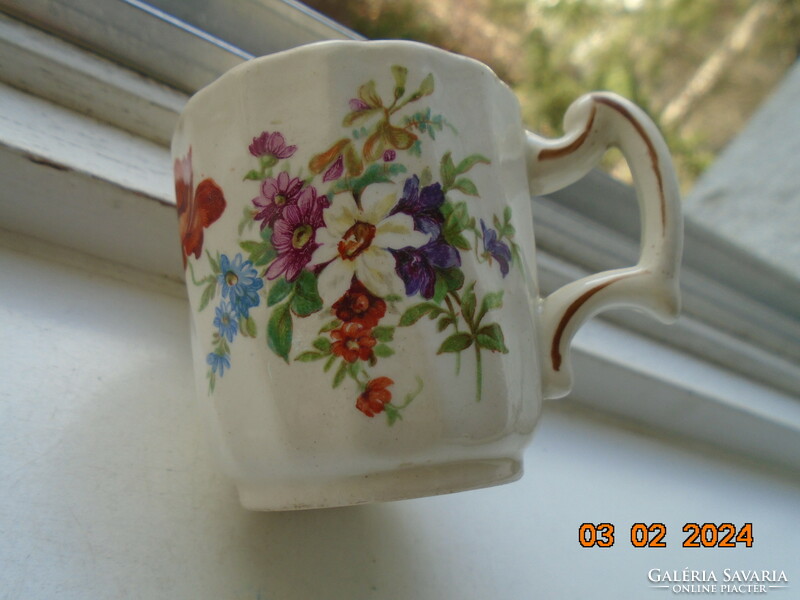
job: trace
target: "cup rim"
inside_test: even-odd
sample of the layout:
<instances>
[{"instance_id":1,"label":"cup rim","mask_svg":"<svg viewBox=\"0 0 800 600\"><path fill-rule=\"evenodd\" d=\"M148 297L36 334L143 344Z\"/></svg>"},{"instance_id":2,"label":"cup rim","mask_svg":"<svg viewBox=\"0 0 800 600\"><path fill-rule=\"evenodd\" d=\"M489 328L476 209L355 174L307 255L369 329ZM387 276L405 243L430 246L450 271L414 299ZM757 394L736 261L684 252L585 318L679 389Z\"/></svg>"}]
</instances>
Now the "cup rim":
<instances>
[{"instance_id":1,"label":"cup rim","mask_svg":"<svg viewBox=\"0 0 800 600\"><path fill-rule=\"evenodd\" d=\"M510 86L497 75L492 68L479 60L426 43L409 40L359 40L338 39L315 41L272 53L252 58L226 71L218 77L192 94L181 112L183 114L210 90L226 83L228 79L233 79L241 73L267 63L278 63L294 59L304 54L317 53L328 48L341 48L364 49L368 47L379 49L390 49L397 46L420 52L425 52L470 66L491 75L494 80L513 94Z\"/></svg>"}]
</instances>

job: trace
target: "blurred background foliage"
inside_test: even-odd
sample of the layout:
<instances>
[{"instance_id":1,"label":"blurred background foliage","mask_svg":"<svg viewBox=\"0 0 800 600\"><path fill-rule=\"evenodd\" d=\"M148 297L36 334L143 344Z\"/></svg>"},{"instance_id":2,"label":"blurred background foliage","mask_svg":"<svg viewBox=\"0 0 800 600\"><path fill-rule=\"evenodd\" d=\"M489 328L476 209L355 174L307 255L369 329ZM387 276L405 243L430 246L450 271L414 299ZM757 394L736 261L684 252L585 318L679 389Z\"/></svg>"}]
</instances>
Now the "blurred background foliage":
<instances>
[{"instance_id":1,"label":"blurred background foliage","mask_svg":"<svg viewBox=\"0 0 800 600\"><path fill-rule=\"evenodd\" d=\"M407 39L425 42L484 61L515 90L522 103L524 120L531 129L548 136L558 136L566 107L584 92L603 89L618 92L642 106L660 125L674 154L683 190L688 191L695 180L744 125L749 117L780 81L800 53L800 0L304 0L306 4L371 39ZM630 179L619 153L609 153L605 166L615 177Z\"/></svg>"}]
</instances>

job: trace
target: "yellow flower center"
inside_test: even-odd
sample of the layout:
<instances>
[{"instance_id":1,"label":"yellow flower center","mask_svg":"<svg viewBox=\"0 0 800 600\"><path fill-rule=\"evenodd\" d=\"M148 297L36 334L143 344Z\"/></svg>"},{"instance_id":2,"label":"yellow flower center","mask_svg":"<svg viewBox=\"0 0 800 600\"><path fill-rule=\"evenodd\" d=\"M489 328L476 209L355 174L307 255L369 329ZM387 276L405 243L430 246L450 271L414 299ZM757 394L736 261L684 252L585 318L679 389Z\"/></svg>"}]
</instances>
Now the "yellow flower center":
<instances>
[{"instance_id":1,"label":"yellow flower center","mask_svg":"<svg viewBox=\"0 0 800 600\"><path fill-rule=\"evenodd\" d=\"M309 242L314 232L312 227L308 224L302 224L294 229L292 237L292 246L296 249L300 250Z\"/></svg>"}]
</instances>

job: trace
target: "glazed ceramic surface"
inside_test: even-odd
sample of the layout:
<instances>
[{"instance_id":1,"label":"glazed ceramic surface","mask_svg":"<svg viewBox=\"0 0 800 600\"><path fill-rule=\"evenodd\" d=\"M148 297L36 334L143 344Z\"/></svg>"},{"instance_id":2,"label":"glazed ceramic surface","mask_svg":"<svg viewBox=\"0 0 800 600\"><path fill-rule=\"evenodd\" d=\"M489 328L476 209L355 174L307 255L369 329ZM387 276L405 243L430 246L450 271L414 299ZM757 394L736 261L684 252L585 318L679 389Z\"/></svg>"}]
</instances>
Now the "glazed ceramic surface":
<instances>
[{"instance_id":1,"label":"glazed ceramic surface","mask_svg":"<svg viewBox=\"0 0 800 600\"><path fill-rule=\"evenodd\" d=\"M174 134L173 153L181 241L191 306L198 391L222 469L235 480L244 507L269 510L333 506L445 493L512 481L522 475L521 452L535 425L543 398L556 398L569 390L568 343L580 323L603 307L625 304L643 308L666 320L678 312L677 273L681 242L677 188L665 145L647 116L625 100L609 94L592 94L578 100L565 115L566 136L550 142L524 131L514 94L486 67L475 61L411 42L323 42L248 62L228 73L191 99ZM536 282L530 196L564 187L590 170L610 144L623 149L636 181L643 221L642 258L637 266L585 278L542 300Z\"/></svg>"}]
</instances>

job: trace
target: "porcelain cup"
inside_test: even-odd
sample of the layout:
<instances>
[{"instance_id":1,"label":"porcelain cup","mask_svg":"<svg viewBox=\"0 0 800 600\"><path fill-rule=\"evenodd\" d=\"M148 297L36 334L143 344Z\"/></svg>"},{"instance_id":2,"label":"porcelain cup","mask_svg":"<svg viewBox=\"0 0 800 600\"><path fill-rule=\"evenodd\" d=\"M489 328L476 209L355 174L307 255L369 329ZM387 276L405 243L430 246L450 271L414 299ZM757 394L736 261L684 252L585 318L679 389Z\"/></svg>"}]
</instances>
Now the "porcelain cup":
<instances>
[{"instance_id":1,"label":"porcelain cup","mask_svg":"<svg viewBox=\"0 0 800 600\"><path fill-rule=\"evenodd\" d=\"M565 114L563 138L547 140L525 130L516 96L482 63L418 43L335 41L309 45L244 63L194 95L182 113L172 143L181 246L186 268L199 399L220 466L236 484L243 507L263 511L337 506L448 493L514 481L522 475L522 456L545 400L568 392L571 376L568 345L579 324L603 308L628 304L669 322L678 312L677 276L682 234L677 183L664 141L647 115L626 100L609 93L591 93L577 100ZM642 222L641 258L636 266L589 276L542 298L537 284L531 196L559 190L591 171L609 146L621 148L635 180Z\"/></svg>"}]
</instances>

